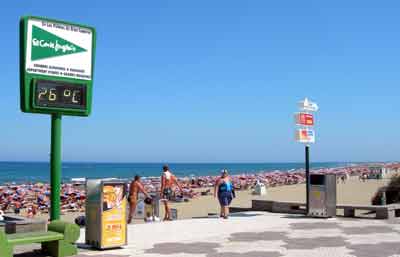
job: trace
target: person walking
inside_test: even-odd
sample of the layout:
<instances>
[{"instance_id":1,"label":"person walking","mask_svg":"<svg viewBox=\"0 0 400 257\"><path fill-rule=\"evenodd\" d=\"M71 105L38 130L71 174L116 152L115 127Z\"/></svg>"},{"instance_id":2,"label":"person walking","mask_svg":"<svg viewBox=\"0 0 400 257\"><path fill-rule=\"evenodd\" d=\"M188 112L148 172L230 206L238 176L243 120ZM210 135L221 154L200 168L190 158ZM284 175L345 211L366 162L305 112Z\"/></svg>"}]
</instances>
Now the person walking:
<instances>
[{"instance_id":1,"label":"person walking","mask_svg":"<svg viewBox=\"0 0 400 257\"><path fill-rule=\"evenodd\" d=\"M171 211L168 203L172 196L175 184L183 195L183 191L181 185L179 184L177 179L172 173L169 169L168 165L164 165L163 168L163 173L161 177L161 187L160 194L161 198L164 203L165 209L164 221L168 221L172 220L171 215Z\"/></svg>"},{"instance_id":2,"label":"person walking","mask_svg":"<svg viewBox=\"0 0 400 257\"><path fill-rule=\"evenodd\" d=\"M218 200L221 208L220 211L220 217L227 219L229 215L229 206L234 196L234 190L233 185L230 178L227 170L223 169L221 173L221 175L216 181L214 188L214 198L218 197Z\"/></svg>"},{"instance_id":3,"label":"person walking","mask_svg":"<svg viewBox=\"0 0 400 257\"><path fill-rule=\"evenodd\" d=\"M147 198L151 198L150 196L145 189L142 183L141 184L141 179L139 175L135 175L134 180L131 182L129 190L129 198L128 196L129 207L128 224L131 223L133 215L134 215L138 201L138 196L139 192L142 192Z\"/></svg>"}]
</instances>

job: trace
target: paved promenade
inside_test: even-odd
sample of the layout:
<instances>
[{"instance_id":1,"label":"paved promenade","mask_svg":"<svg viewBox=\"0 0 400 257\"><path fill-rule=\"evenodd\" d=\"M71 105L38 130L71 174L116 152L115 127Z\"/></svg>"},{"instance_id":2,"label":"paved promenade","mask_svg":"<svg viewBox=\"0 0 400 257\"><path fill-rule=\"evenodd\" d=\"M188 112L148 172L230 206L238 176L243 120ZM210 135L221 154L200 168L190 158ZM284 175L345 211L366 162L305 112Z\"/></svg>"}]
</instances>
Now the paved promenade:
<instances>
[{"instance_id":1,"label":"paved promenade","mask_svg":"<svg viewBox=\"0 0 400 257\"><path fill-rule=\"evenodd\" d=\"M392 222L367 219L346 219L342 218L322 219L313 219L295 215L275 214L260 212L253 212L249 213L239 213L227 220L215 218L194 219L160 223L129 225L129 245L121 249L102 251L90 251L81 249L79 257L117 257L121 256L162 257L277 257L283 256L288 257L340 257L400 257L400 223L399 219ZM83 235L79 242L84 243Z\"/></svg>"}]
</instances>

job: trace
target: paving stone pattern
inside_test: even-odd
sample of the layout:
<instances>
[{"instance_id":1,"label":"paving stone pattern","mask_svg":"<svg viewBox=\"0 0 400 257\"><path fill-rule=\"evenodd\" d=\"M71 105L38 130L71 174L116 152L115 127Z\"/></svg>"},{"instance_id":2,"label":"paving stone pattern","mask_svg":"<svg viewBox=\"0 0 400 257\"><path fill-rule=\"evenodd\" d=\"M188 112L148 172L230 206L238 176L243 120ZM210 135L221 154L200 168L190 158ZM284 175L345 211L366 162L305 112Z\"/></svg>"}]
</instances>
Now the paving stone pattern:
<instances>
[{"instance_id":1,"label":"paving stone pattern","mask_svg":"<svg viewBox=\"0 0 400 257\"><path fill-rule=\"evenodd\" d=\"M228 257L253 256L257 257L270 256L291 256L291 251L294 252L300 250L304 252L325 249L336 249L343 248L350 254L347 256L362 257L389 257L400 256L400 234L398 230L392 228L389 223L382 222L377 225L367 225L369 221L359 222L352 221L351 226L347 225L343 226L341 224L346 224L346 220L342 220L341 223L327 221L323 222L319 221L315 222L295 222L290 224L288 230L281 231L243 232L234 233L229 236L227 241L231 244L236 243L247 243L259 241L263 241L266 249L271 245L271 241L283 241L280 251L244 251L239 253L231 252L219 252L217 245L209 245L199 242L192 245L188 244L183 247L180 244L178 248L172 244L161 247L157 245L152 249L145 251L148 253L153 253L157 252L160 256L171 253L171 248L176 248L175 253L202 253L203 256L210 257L224 256ZM317 234L312 238L307 238L291 237L291 231L305 230L309 233L313 231L318 231L325 230L324 234ZM371 244L362 244L352 243L352 235L371 236ZM398 238L398 242L379 242L379 234L394 234ZM329 230L340 230L343 236L329 236Z\"/></svg>"},{"instance_id":2,"label":"paving stone pattern","mask_svg":"<svg viewBox=\"0 0 400 257\"><path fill-rule=\"evenodd\" d=\"M400 257L400 222L396 220L388 222L384 221L360 219L348 219L338 218L325 220L305 218L301 216L294 218L288 218L283 214L257 213L257 216L251 215L232 216L229 220L215 219L199 219L153 224L134 225L129 228L129 245L120 249L100 251L81 250L79 257L127 257L131 256L152 257L280 257L319 257L323 256L330 257ZM32 255L15 255L19 257L43 257L37 252Z\"/></svg>"},{"instance_id":3,"label":"paving stone pattern","mask_svg":"<svg viewBox=\"0 0 400 257\"><path fill-rule=\"evenodd\" d=\"M229 240L233 242L244 242L263 241L284 240L288 239L287 234L288 233L282 232L271 232L268 231L264 232L250 232L236 233L232 234Z\"/></svg>"},{"instance_id":4,"label":"paving stone pattern","mask_svg":"<svg viewBox=\"0 0 400 257\"><path fill-rule=\"evenodd\" d=\"M214 243L195 242L191 243L169 243L157 244L151 249L146 250L145 252L148 253L154 253L167 255L170 254L188 253L191 254L202 254L217 253L216 248L220 247L220 244Z\"/></svg>"},{"instance_id":5,"label":"paving stone pattern","mask_svg":"<svg viewBox=\"0 0 400 257\"><path fill-rule=\"evenodd\" d=\"M251 251L249 252L239 253L231 252L227 252L211 254L207 255L207 257L278 257L283 256L281 253L277 252L256 251L255 251Z\"/></svg>"},{"instance_id":6,"label":"paving stone pattern","mask_svg":"<svg viewBox=\"0 0 400 257\"><path fill-rule=\"evenodd\" d=\"M350 227L342 228L342 231L347 235L357 235L357 234L361 235L370 234L389 233L397 232L397 231L387 226L363 226L361 227Z\"/></svg>"},{"instance_id":7,"label":"paving stone pattern","mask_svg":"<svg viewBox=\"0 0 400 257\"><path fill-rule=\"evenodd\" d=\"M400 256L400 244L398 243L380 243L376 244L363 244L349 245L346 247L352 250L352 254L358 257L383 257L396 255Z\"/></svg>"}]
</instances>

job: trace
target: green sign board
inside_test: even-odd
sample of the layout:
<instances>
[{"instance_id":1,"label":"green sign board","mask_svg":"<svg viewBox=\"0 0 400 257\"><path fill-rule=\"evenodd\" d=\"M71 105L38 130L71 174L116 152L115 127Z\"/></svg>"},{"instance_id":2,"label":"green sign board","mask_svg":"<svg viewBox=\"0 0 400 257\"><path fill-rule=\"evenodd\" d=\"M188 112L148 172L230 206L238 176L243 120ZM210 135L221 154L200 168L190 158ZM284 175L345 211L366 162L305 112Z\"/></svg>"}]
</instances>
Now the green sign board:
<instances>
[{"instance_id":1,"label":"green sign board","mask_svg":"<svg viewBox=\"0 0 400 257\"><path fill-rule=\"evenodd\" d=\"M20 24L20 105L23 112L35 113L88 116L91 111L93 78L94 64L95 40L95 29L87 26L66 22L44 18L27 16L22 18Z\"/></svg>"}]
</instances>

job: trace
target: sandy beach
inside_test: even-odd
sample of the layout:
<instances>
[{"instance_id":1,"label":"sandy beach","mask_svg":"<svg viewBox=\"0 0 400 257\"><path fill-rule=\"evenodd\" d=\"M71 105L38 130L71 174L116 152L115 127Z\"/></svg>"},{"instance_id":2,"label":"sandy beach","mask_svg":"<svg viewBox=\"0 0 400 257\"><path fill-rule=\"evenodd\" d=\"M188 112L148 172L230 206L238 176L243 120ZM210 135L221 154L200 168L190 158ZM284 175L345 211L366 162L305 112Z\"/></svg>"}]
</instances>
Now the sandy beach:
<instances>
[{"instance_id":1,"label":"sandy beach","mask_svg":"<svg viewBox=\"0 0 400 257\"><path fill-rule=\"evenodd\" d=\"M381 187L386 185L389 181L388 179L382 179L378 180L374 179L367 180L364 182L360 181L357 177L351 177L344 183L337 183L337 204L371 204L371 199L377 190ZM263 196L259 196L253 195L251 190L236 191L236 197L232 202L232 207L251 208L251 200L268 200L294 202L304 203L306 198L306 191L305 184L271 187L267 189L267 194ZM171 207L178 210L178 219L187 219L200 217L204 217L212 213L219 213L219 208L218 201L211 195L207 195L192 199L188 202L184 202L180 203L172 202ZM80 215L84 215L85 213L73 212L62 215L62 219L73 222L75 218ZM132 223L143 223L143 218L135 218ZM161 206L161 211L160 216L163 217L163 206Z\"/></svg>"},{"instance_id":2,"label":"sandy beach","mask_svg":"<svg viewBox=\"0 0 400 257\"><path fill-rule=\"evenodd\" d=\"M390 179L380 179L382 180L371 179L364 182L360 181L357 177L351 177L344 183L337 183L337 204L371 204L371 199L377 190L388 183ZM270 200L283 201L298 202L300 203L305 202L306 195L305 184L299 184L295 185L290 185L271 187L267 189L267 194L263 196L259 196L253 195L251 190L236 191L236 197L233 201L231 206L233 207L250 208L252 200ZM170 207L178 209L178 219L187 219L206 216L213 213L219 213L219 208L218 201L211 195L207 195L192 199L188 202L179 202L181 203L172 202ZM73 221L76 216L83 215L83 213L74 212L76 213L67 213L62 217L63 219ZM132 223L143 223L143 218L135 218ZM163 215L163 206L161 206L161 218Z\"/></svg>"},{"instance_id":3,"label":"sandy beach","mask_svg":"<svg viewBox=\"0 0 400 257\"><path fill-rule=\"evenodd\" d=\"M377 190L388 183L388 179L377 180L373 179L362 182L356 177L352 177L345 182L337 184L337 204L371 204L371 199ZM232 201L232 207L238 207L247 208L251 207L251 200L265 200L286 201L304 203L306 198L306 193L305 184L299 184L295 185L289 185L267 188L267 194L263 196L254 196L250 190L243 191L239 191L236 193L237 197ZM219 213L219 206L217 200L212 196L202 196L187 203L172 203L172 206L178 210L178 218L183 219L188 218L205 216L209 213Z\"/></svg>"},{"instance_id":4,"label":"sandy beach","mask_svg":"<svg viewBox=\"0 0 400 257\"><path fill-rule=\"evenodd\" d=\"M274 186L274 184L267 186L267 194L262 196L253 195L251 189L247 190L236 190L236 197L232 203L231 207L250 208L252 200L269 200L293 202L305 203L306 193L306 188L305 183L301 183L301 176L295 185L278 185ZM380 187L384 186L389 182L389 178L379 179L368 179L361 181L357 175L348 176L344 184L340 179L337 185L337 204L355 204L359 205L366 204L371 204L371 199L376 192ZM200 217L204 217L210 214L219 213L219 205L217 200L212 196L213 188L207 187L194 188L191 192L197 197L187 198L189 202L171 202L171 207L177 209L178 219L186 219ZM86 214L80 210L84 209L84 202L79 204L82 208L76 208L66 209L62 211L62 219L73 222L77 216ZM39 212L34 218L48 219L48 213L44 212ZM74 191L72 188L67 186L65 191L77 192L79 194L85 194L83 186L78 191ZM143 223L143 216L139 216L133 219L133 223ZM211 194L203 196L200 192L211 190ZM163 203L160 206L160 217L163 217ZM287 173L282 173L283 175L277 179L285 178ZM21 211L22 215L26 216L26 209ZM246 183L252 183L250 179Z\"/></svg>"}]
</instances>

